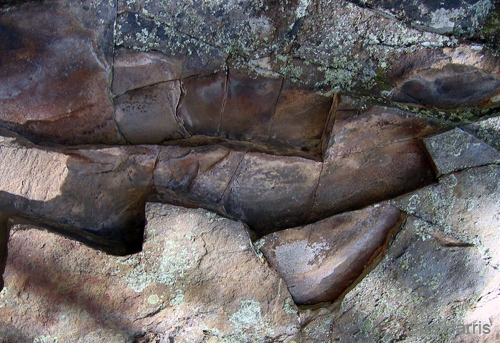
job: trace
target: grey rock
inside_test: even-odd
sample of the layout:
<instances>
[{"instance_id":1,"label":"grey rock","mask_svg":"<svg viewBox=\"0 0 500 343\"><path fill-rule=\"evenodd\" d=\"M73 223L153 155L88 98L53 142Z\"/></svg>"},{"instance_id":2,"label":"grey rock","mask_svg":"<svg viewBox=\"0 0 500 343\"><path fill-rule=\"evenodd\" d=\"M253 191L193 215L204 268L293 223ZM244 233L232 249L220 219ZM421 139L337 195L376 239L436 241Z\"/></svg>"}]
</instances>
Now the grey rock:
<instances>
[{"instance_id":1,"label":"grey rock","mask_svg":"<svg viewBox=\"0 0 500 343\"><path fill-rule=\"evenodd\" d=\"M461 170L466 168L477 167L489 164L500 163L500 152L496 150L481 140L457 128L457 129L424 139L424 143L431 156L438 171L438 175L442 175Z\"/></svg>"}]
</instances>

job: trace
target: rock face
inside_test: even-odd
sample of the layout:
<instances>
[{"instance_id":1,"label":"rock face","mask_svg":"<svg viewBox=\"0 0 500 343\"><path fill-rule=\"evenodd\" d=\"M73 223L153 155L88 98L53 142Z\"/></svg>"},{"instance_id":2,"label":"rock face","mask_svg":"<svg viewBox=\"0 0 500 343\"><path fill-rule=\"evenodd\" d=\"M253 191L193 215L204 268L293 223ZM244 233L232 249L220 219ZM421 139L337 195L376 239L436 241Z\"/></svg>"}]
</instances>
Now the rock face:
<instances>
[{"instance_id":1,"label":"rock face","mask_svg":"<svg viewBox=\"0 0 500 343\"><path fill-rule=\"evenodd\" d=\"M484 342L500 340L498 328L498 203L500 131L498 112L500 107L499 4L497 0L435 1L344 0L256 1L129 0L43 1L8 0L0 2L0 272L6 277L0 279L0 342L288 342ZM251 246L257 240L262 251Z\"/></svg>"},{"instance_id":2,"label":"rock face","mask_svg":"<svg viewBox=\"0 0 500 343\"><path fill-rule=\"evenodd\" d=\"M363 210L338 215L304 227L288 229L266 236L256 243L271 265L278 271L285 281L294 301L299 304L308 304L336 300L344 291L361 273L364 269L381 251L385 241L390 237L390 233L396 229L402 218L399 210L387 204L378 204Z\"/></svg>"},{"instance_id":3,"label":"rock face","mask_svg":"<svg viewBox=\"0 0 500 343\"><path fill-rule=\"evenodd\" d=\"M218 216L204 210L186 209L164 204L148 203L146 207L147 224L142 252L124 257L113 257L88 248L65 238L41 230L13 228L9 244L9 258L5 275L6 285L1 294L0 338L12 343L31 341L68 342L217 342L225 341L252 342L284 341L282 335L292 335L298 331L298 317L297 310L282 280L258 258L244 225ZM33 307L44 308L43 312L32 311ZM259 280L256 288L249 280ZM34 256L28 261L24 256Z\"/></svg>"}]
</instances>

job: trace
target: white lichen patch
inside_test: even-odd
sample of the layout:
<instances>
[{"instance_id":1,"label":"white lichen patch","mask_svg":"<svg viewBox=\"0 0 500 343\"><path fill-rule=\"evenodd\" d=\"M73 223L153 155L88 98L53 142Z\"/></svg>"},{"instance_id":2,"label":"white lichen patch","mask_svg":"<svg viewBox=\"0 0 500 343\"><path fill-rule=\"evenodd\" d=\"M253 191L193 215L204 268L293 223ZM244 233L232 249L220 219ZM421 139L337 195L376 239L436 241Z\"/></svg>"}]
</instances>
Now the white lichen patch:
<instances>
[{"instance_id":1,"label":"white lichen patch","mask_svg":"<svg viewBox=\"0 0 500 343\"><path fill-rule=\"evenodd\" d=\"M252 300L246 300L241 302L240 309L233 314L228 317L233 327L237 330L245 330L255 328L253 329L258 330L263 327L260 303L256 301Z\"/></svg>"},{"instance_id":2,"label":"white lichen patch","mask_svg":"<svg viewBox=\"0 0 500 343\"><path fill-rule=\"evenodd\" d=\"M44 335L39 335L41 336L37 336L33 341L33 343L57 343L59 342L57 337L53 337Z\"/></svg>"}]
</instances>

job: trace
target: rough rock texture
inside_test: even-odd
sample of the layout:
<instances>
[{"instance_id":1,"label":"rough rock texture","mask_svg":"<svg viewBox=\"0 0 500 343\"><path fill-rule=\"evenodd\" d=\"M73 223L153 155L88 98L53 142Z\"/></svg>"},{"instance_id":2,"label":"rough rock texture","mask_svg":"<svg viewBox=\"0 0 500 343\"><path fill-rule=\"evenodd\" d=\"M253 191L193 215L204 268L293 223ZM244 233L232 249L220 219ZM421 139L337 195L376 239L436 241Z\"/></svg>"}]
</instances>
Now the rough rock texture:
<instances>
[{"instance_id":1,"label":"rough rock texture","mask_svg":"<svg viewBox=\"0 0 500 343\"><path fill-rule=\"evenodd\" d=\"M64 232L88 243L94 243L107 251L123 254L140 249L144 224L144 205L147 196L151 193L153 174L158 147L116 147L76 148L63 151L39 147L19 137L4 132L0 137L0 154L2 161L9 161L0 165L0 176L3 181L0 185L0 202L2 210L8 215L37 224L49 226L56 230Z\"/></svg>"},{"instance_id":2,"label":"rough rock texture","mask_svg":"<svg viewBox=\"0 0 500 343\"><path fill-rule=\"evenodd\" d=\"M142 252L124 257L109 256L57 235L35 229L13 228L9 244L9 258L5 278L6 285L1 293L0 306L0 336L3 342L15 343L34 342L247 342L281 342L298 331L298 317L297 310L282 280L258 258L244 225L222 218L204 210L186 209L164 204L147 203L147 224ZM258 280L259 288L248 281ZM33 311L34 307L44 311Z\"/></svg>"},{"instance_id":3,"label":"rough rock texture","mask_svg":"<svg viewBox=\"0 0 500 343\"><path fill-rule=\"evenodd\" d=\"M419 342L495 342L500 339L498 306L500 301L499 246L499 214L500 170L493 158L488 165L474 167L442 176L438 183L398 198L390 203L409 214L402 229L396 234L380 264L347 294L338 307L331 307L332 312L321 310L302 314L313 320L304 327L296 341L314 341L385 342L396 341ZM473 149L463 151L466 156L447 154L436 157L436 164L447 162L454 156L458 168L465 157L471 160L476 156L481 160L485 156L478 155ZM457 131L434 137L436 141L444 139ZM489 332L483 331L486 323Z\"/></svg>"},{"instance_id":4,"label":"rough rock texture","mask_svg":"<svg viewBox=\"0 0 500 343\"><path fill-rule=\"evenodd\" d=\"M296 304L308 304L335 300L342 294L382 250L383 246L402 219L400 210L385 203L357 211L341 214L304 227L288 229L266 236L256 243L270 264L278 271L285 281Z\"/></svg>"},{"instance_id":5,"label":"rough rock texture","mask_svg":"<svg viewBox=\"0 0 500 343\"><path fill-rule=\"evenodd\" d=\"M479 139L459 129L457 129L425 139L424 143L436 166L439 175L447 174L451 172L462 170L468 168L481 166L494 163L500 163L500 152L496 150Z\"/></svg>"},{"instance_id":6,"label":"rough rock texture","mask_svg":"<svg viewBox=\"0 0 500 343\"><path fill-rule=\"evenodd\" d=\"M0 2L0 272L5 271L7 287L0 294L1 342L297 342L360 341L457 342L498 341L498 222L500 73L500 4L498 0L431 1L425 0L283 0L216 1L170 0L8 0ZM319 258L293 253L307 265L289 263L287 273L268 251L269 261L249 244L248 236L281 248L289 232L299 236L308 231ZM490 326L490 333L460 333L458 324L479 321ZM387 244L401 211L407 213L400 232ZM325 263L342 259L348 249L351 254L342 270ZM298 302L310 303L297 310L286 288L287 283ZM67 239L76 239L95 249L128 257L112 257Z\"/></svg>"},{"instance_id":7,"label":"rough rock texture","mask_svg":"<svg viewBox=\"0 0 500 343\"><path fill-rule=\"evenodd\" d=\"M113 104L106 91L111 78L111 65L113 58L113 27L117 9L110 3L92 0L86 5L78 1L32 2L15 10L2 12L0 16L0 65L2 69L0 76L2 87L0 94L0 119L4 125L16 128L20 131L46 140L72 144L100 142L114 144L123 142L113 119ZM36 18L36 25L31 20L27 18Z\"/></svg>"}]
</instances>

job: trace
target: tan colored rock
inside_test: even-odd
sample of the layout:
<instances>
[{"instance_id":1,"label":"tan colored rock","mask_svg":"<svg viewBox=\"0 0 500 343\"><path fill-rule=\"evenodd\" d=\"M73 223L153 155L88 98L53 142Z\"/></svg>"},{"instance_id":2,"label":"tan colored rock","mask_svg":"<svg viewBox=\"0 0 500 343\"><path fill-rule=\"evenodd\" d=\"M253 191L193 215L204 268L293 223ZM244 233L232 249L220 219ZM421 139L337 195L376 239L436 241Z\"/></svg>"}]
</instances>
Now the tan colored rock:
<instances>
[{"instance_id":1,"label":"tan colored rock","mask_svg":"<svg viewBox=\"0 0 500 343\"><path fill-rule=\"evenodd\" d=\"M143 251L137 254L121 257L109 256L57 235L34 229L13 229L9 244L9 256L5 276L6 286L0 296L0 336L12 343L45 339L72 342L141 342L150 337L153 341L200 342L206 340L210 342L230 341L251 342L284 341L299 330L297 310L282 280L259 259L242 224L222 218L204 210L186 209L168 205L148 203L146 207L147 221Z\"/></svg>"},{"instance_id":2,"label":"tan colored rock","mask_svg":"<svg viewBox=\"0 0 500 343\"><path fill-rule=\"evenodd\" d=\"M13 134L5 133L1 136L0 157L10 162L0 164L0 174L3 181L0 185L0 207L9 217L13 217L39 225L50 227L106 250L121 254L140 249L144 222L144 205L146 198L152 191L153 172L158 151L157 147L110 147L50 149L37 146Z\"/></svg>"},{"instance_id":3,"label":"tan colored rock","mask_svg":"<svg viewBox=\"0 0 500 343\"><path fill-rule=\"evenodd\" d=\"M498 309L500 304L500 272L500 241L499 191L500 169L497 164L469 169L443 176L438 183L403 196L391 202L395 206L410 214L402 230L396 234L380 264L346 295L339 307L331 308L334 312L313 319L301 332L295 341L338 341L361 342L401 340L412 342L496 342L500 338ZM478 330L480 321L482 330L485 323L490 332ZM443 244L443 237L455 244Z\"/></svg>"},{"instance_id":4,"label":"tan colored rock","mask_svg":"<svg viewBox=\"0 0 500 343\"><path fill-rule=\"evenodd\" d=\"M385 247L384 246L403 218L401 212L396 208L386 203L382 203L362 210L341 214L306 226L284 230L266 236L256 243L264 254L271 266L275 268L285 281L294 301L299 304L312 304L327 301L334 301L360 276L363 271Z\"/></svg>"}]
</instances>

